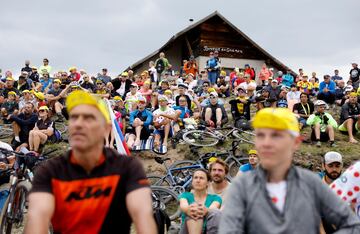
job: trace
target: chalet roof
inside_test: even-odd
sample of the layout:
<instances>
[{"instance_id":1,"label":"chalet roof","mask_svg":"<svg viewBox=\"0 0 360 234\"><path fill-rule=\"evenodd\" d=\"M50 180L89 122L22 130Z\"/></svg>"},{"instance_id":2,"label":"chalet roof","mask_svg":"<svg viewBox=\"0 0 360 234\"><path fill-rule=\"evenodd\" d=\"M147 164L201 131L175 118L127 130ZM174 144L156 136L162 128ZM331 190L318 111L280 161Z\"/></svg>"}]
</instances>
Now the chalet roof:
<instances>
[{"instance_id":1,"label":"chalet roof","mask_svg":"<svg viewBox=\"0 0 360 234\"><path fill-rule=\"evenodd\" d=\"M227 24L242 36L248 41L255 47L262 52L262 53L276 64L281 67L285 70L289 69L287 66L274 57L262 48L244 33L217 11L216 11L211 14L200 20L190 25L170 38L164 45L157 50L140 60L130 66L127 70L129 69L133 69L134 68L158 54L162 51L170 44L172 43L181 36L185 34L194 28L214 17L219 17ZM292 71L293 74L297 74L296 73Z\"/></svg>"}]
</instances>

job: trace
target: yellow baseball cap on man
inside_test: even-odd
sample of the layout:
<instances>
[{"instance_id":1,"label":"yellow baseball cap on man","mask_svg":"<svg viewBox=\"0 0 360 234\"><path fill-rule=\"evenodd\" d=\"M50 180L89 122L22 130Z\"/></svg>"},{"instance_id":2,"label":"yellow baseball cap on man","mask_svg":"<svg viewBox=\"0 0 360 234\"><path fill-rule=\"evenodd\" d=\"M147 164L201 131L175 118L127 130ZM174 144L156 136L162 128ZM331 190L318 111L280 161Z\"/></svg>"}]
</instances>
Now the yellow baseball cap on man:
<instances>
[{"instance_id":1,"label":"yellow baseball cap on man","mask_svg":"<svg viewBox=\"0 0 360 234\"><path fill-rule=\"evenodd\" d=\"M77 90L72 92L67 96L66 103L67 111L70 113L73 108L80 105L91 105L97 108L101 113L105 119L108 124L110 121L110 116L106 103L101 99L94 96L87 92L81 90Z\"/></svg>"},{"instance_id":2,"label":"yellow baseball cap on man","mask_svg":"<svg viewBox=\"0 0 360 234\"><path fill-rule=\"evenodd\" d=\"M61 80L59 79L54 79L54 83L56 83L61 84Z\"/></svg>"},{"instance_id":3,"label":"yellow baseball cap on man","mask_svg":"<svg viewBox=\"0 0 360 234\"><path fill-rule=\"evenodd\" d=\"M288 130L292 135L297 136L298 136L300 131L299 129L299 125L298 121L296 117L289 109L285 108L265 108L257 112L257 113L254 117L252 125L253 125L254 129L263 128L268 128L278 130Z\"/></svg>"},{"instance_id":4,"label":"yellow baseball cap on man","mask_svg":"<svg viewBox=\"0 0 360 234\"><path fill-rule=\"evenodd\" d=\"M46 106L41 106L39 109L40 112L42 110L49 111L49 108Z\"/></svg>"},{"instance_id":5,"label":"yellow baseball cap on man","mask_svg":"<svg viewBox=\"0 0 360 234\"><path fill-rule=\"evenodd\" d=\"M257 155L257 153L258 155L257 150L253 149L251 149L248 151L248 155Z\"/></svg>"},{"instance_id":6,"label":"yellow baseball cap on man","mask_svg":"<svg viewBox=\"0 0 360 234\"><path fill-rule=\"evenodd\" d=\"M9 90L8 95L11 95L16 96L16 92L12 91L10 91Z\"/></svg>"},{"instance_id":7,"label":"yellow baseball cap on man","mask_svg":"<svg viewBox=\"0 0 360 234\"><path fill-rule=\"evenodd\" d=\"M43 100L45 99L45 95L41 92L34 92L34 94L38 99Z\"/></svg>"}]
</instances>

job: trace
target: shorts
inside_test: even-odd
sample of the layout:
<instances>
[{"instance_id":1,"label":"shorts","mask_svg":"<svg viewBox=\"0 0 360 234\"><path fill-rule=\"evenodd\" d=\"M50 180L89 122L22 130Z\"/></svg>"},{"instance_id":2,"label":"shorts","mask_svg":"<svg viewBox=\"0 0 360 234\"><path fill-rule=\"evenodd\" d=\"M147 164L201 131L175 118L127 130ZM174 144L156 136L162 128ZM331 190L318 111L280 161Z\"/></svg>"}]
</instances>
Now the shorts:
<instances>
[{"instance_id":1,"label":"shorts","mask_svg":"<svg viewBox=\"0 0 360 234\"><path fill-rule=\"evenodd\" d=\"M345 120L338 128L339 131L343 133L347 133L347 128L345 122ZM352 131L354 134L360 131L359 129L358 122L355 120L354 119L353 126L353 131Z\"/></svg>"},{"instance_id":2,"label":"shorts","mask_svg":"<svg viewBox=\"0 0 360 234\"><path fill-rule=\"evenodd\" d=\"M298 122L302 124L304 128L306 126L307 126L306 122L307 120L301 117L298 119Z\"/></svg>"},{"instance_id":3,"label":"shorts","mask_svg":"<svg viewBox=\"0 0 360 234\"><path fill-rule=\"evenodd\" d=\"M161 135L159 136L163 139L164 137L164 133L165 135L164 129L155 129L154 131L154 135ZM173 135L173 130L171 126L170 128L168 137L172 137Z\"/></svg>"},{"instance_id":4,"label":"shorts","mask_svg":"<svg viewBox=\"0 0 360 234\"><path fill-rule=\"evenodd\" d=\"M328 142L330 139L328 133L324 132L320 132L320 141L323 142ZM316 141L316 138L314 128L311 133L311 141Z\"/></svg>"},{"instance_id":5,"label":"shorts","mask_svg":"<svg viewBox=\"0 0 360 234\"><path fill-rule=\"evenodd\" d=\"M151 133L150 129L149 129L145 127L143 127L140 134L140 140L145 140L149 138ZM127 133L131 134L136 135L135 128L133 127L128 128L126 129L126 133Z\"/></svg>"}]
</instances>

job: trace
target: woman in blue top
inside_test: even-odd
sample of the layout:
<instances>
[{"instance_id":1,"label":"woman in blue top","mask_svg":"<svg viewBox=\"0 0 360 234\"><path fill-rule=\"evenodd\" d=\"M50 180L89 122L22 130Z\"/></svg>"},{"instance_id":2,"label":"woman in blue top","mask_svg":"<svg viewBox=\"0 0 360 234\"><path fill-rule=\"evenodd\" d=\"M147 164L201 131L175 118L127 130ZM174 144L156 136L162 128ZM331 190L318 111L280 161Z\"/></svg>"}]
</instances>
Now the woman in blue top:
<instances>
[{"instance_id":1,"label":"woman in blue top","mask_svg":"<svg viewBox=\"0 0 360 234\"><path fill-rule=\"evenodd\" d=\"M188 233L191 234L205 233L209 234L213 233L217 233L218 223L219 223L220 215L219 208L221 207L222 201L220 196L213 194L208 194L207 191L208 184L210 180L210 175L206 170L202 169L196 169L193 175L192 182L192 192L185 192L179 195L180 207L182 214L182 226L180 232L182 234Z\"/></svg>"}]
</instances>

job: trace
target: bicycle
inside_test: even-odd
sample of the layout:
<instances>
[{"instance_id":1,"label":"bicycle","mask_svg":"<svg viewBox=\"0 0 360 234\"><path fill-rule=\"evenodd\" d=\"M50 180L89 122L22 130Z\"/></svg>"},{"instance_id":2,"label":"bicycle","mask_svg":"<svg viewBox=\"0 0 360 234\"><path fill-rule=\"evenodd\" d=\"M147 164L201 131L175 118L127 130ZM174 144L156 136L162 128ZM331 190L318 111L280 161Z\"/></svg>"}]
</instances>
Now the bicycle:
<instances>
[{"instance_id":1,"label":"bicycle","mask_svg":"<svg viewBox=\"0 0 360 234\"><path fill-rule=\"evenodd\" d=\"M169 217L171 221L175 220L180 217L181 211L179 205L178 194L176 193L172 190L165 187L157 186L151 186L153 202L153 208L158 207L166 213Z\"/></svg>"},{"instance_id":2,"label":"bicycle","mask_svg":"<svg viewBox=\"0 0 360 234\"><path fill-rule=\"evenodd\" d=\"M0 139L4 139L9 138L13 136L13 130L11 124L2 124L4 125L0 125Z\"/></svg>"},{"instance_id":3,"label":"bicycle","mask_svg":"<svg viewBox=\"0 0 360 234\"><path fill-rule=\"evenodd\" d=\"M11 185L9 191L9 195L5 204L2 211L2 218L0 226L0 233L10 234L14 224L16 228L21 227L23 223L24 219L24 212L26 208L27 204L27 196L31 188L31 183L33 180L33 171L36 166L41 162L47 159L44 155L36 156L31 152L25 154L0 148L0 152L7 156L15 155L16 159L13 170L10 170L12 175L11 180ZM47 154L52 153L48 152Z\"/></svg>"},{"instance_id":4,"label":"bicycle","mask_svg":"<svg viewBox=\"0 0 360 234\"><path fill-rule=\"evenodd\" d=\"M230 127L226 127L219 129L214 129L206 126L204 130L200 129L187 131L183 135L183 140L188 144L196 146L212 146L216 145L220 142L223 142L231 135L242 142L250 144L255 144L253 139L255 135L254 133L249 131L245 131L239 128L234 127ZM224 133L220 132L225 130L231 130Z\"/></svg>"}]
</instances>

